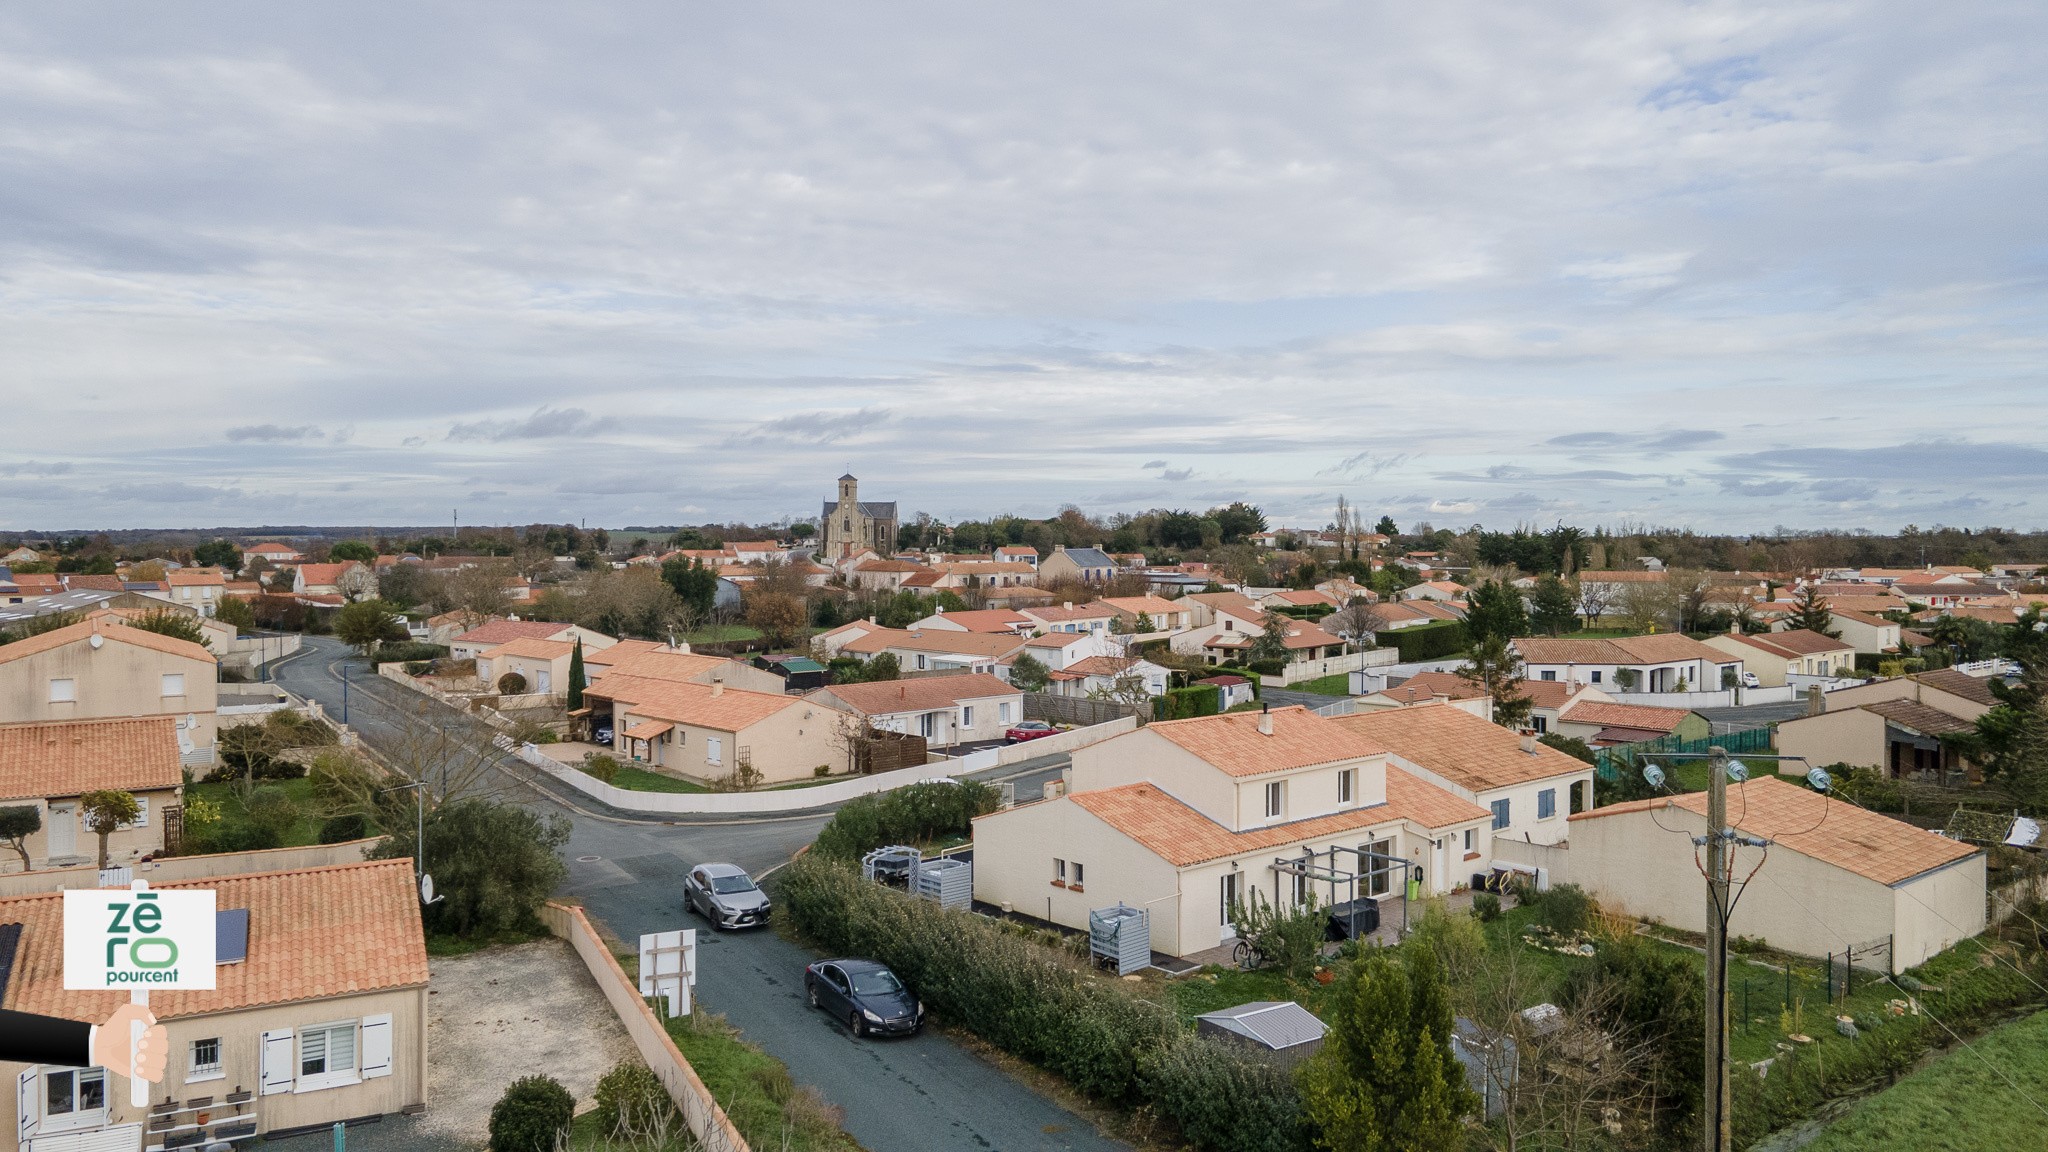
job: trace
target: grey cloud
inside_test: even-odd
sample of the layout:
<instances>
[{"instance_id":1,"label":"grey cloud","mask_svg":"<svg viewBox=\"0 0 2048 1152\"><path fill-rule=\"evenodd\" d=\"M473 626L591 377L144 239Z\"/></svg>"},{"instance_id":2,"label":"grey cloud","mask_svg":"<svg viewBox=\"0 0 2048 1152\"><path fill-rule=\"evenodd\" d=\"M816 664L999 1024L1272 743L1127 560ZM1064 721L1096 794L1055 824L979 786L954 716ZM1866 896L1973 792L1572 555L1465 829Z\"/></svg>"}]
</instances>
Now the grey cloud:
<instances>
[{"instance_id":1,"label":"grey cloud","mask_svg":"<svg viewBox=\"0 0 2048 1152\"><path fill-rule=\"evenodd\" d=\"M817 410L792 414L757 424L744 435L743 440L783 440L830 444L895 421L895 413L888 408L876 406L850 410Z\"/></svg>"},{"instance_id":2,"label":"grey cloud","mask_svg":"<svg viewBox=\"0 0 2048 1152\"><path fill-rule=\"evenodd\" d=\"M272 424L234 426L227 429L224 434L227 440L234 442L256 441L261 442L291 442L322 438L323 434L320 428L312 425L284 426Z\"/></svg>"},{"instance_id":3,"label":"grey cloud","mask_svg":"<svg viewBox=\"0 0 2048 1152\"><path fill-rule=\"evenodd\" d=\"M1167 460L1160 459L1147 462L1140 466L1142 470L1161 469L1166 468L1169 463Z\"/></svg>"},{"instance_id":4,"label":"grey cloud","mask_svg":"<svg viewBox=\"0 0 2048 1152\"><path fill-rule=\"evenodd\" d=\"M419 447L424 446L427 442L426 438L419 436L410 436L403 439L401 443L403 447Z\"/></svg>"},{"instance_id":5,"label":"grey cloud","mask_svg":"<svg viewBox=\"0 0 2048 1152\"><path fill-rule=\"evenodd\" d=\"M1828 502L1845 503L1871 500L1877 495L1878 489L1874 484L1855 480L1833 480L1812 483L1808 490L1817 498Z\"/></svg>"},{"instance_id":6,"label":"grey cloud","mask_svg":"<svg viewBox=\"0 0 2048 1152\"><path fill-rule=\"evenodd\" d=\"M189 484L182 482L130 482L105 486L100 491L100 495L111 500L177 504L204 503L241 498L242 492L237 488Z\"/></svg>"},{"instance_id":7,"label":"grey cloud","mask_svg":"<svg viewBox=\"0 0 2048 1152\"><path fill-rule=\"evenodd\" d=\"M598 418L580 408L560 408L542 407L524 420L483 420L453 425L445 438L451 441L477 441L500 442L519 440L570 438L601 434L619 427L618 419L610 417Z\"/></svg>"},{"instance_id":8,"label":"grey cloud","mask_svg":"<svg viewBox=\"0 0 2048 1152\"><path fill-rule=\"evenodd\" d=\"M1717 482L1724 493L1748 497L1765 497L1782 495L1800 490L1801 485L1796 482L1787 480L1749 482L1734 478L1722 478Z\"/></svg>"},{"instance_id":9,"label":"grey cloud","mask_svg":"<svg viewBox=\"0 0 2048 1152\"><path fill-rule=\"evenodd\" d=\"M1788 448L1723 457L1719 462L1729 469L1778 472L1796 475L1890 481L1974 482L1992 478L2022 480L2048 477L2048 451L2022 444L1958 441L1925 442L1864 449L1816 447Z\"/></svg>"},{"instance_id":10,"label":"grey cloud","mask_svg":"<svg viewBox=\"0 0 2048 1152\"><path fill-rule=\"evenodd\" d=\"M1194 469L1188 468L1164 470L1161 474L1161 478L1168 481L1179 482L1189 479L1194 473Z\"/></svg>"},{"instance_id":11,"label":"grey cloud","mask_svg":"<svg viewBox=\"0 0 2048 1152\"><path fill-rule=\"evenodd\" d=\"M1610 431L1579 432L1552 437L1544 442L1553 446L1601 449L1632 449L1646 451L1668 451L1695 447L1725 439L1725 434L1715 430L1681 429L1661 432L1625 433Z\"/></svg>"},{"instance_id":12,"label":"grey cloud","mask_svg":"<svg viewBox=\"0 0 2048 1152\"><path fill-rule=\"evenodd\" d=\"M505 490L498 490L480 489L471 491L466 494L465 499L476 501L484 501L505 499L510 493Z\"/></svg>"},{"instance_id":13,"label":"grey cloud","mask_svg":"<svg viewBox=\"0 0 2048 1152\"><path fill-rule=\"evenodd\" d=\"M13 476L19 475L40 476L53 476L70 474L74 466L69 462L44 462L31 460L22 463L0 466L0 475Z\"/></svg>"},{"instance_id":14,"label":"grey cloud","mask_svg":"<svg viewBox=\"0 0 2048 1152\"><path fill-rule=\"evenodd\" d=\"M1389 469L1401 467L1413 457L1408 453L1380 454L1370 451L1357 453L1340 461L1333 466L1315 473L1318 477L1333 476L1344 476L1356 478L1372 478Z\"/></svg>"}]
</instances>

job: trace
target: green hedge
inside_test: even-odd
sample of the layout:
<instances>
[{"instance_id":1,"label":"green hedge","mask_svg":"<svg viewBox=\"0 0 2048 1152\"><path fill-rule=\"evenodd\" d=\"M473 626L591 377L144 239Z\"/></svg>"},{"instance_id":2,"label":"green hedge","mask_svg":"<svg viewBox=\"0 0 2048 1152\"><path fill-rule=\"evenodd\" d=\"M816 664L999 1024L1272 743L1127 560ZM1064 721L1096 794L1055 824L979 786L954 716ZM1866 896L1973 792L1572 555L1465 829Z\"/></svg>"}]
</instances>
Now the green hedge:
<instances>
[{"instance_id":1,"label":"green hedge","mask_svg":"<svg viewBox=\"0 0 2048 1152\"><path fill-rule=\"evenodd\" d=\"M1471 647L1470 637L1464 621L1444 621L1439 623L1377 633L1377 638L1381 646L1392 645L1398 650L1400 661L1406 663L1436 659L1463 653Z\"/></svg>"},{"instance_id":2,"label":"green hedge","mask_svg":"<svg viewBox=\"0 0 2048 1152\"><path fill-rule=\"evenodd\" d=\"M970 832L972 817L996 810L1001 795L993 786L973 781L960 781L951 783L919 783L855 799L843 806L820 832L812 852L841 861L855 861L874 848L897 844L920 844L949 835L965 836Z\"/></svg>"},{"instance_id":3,"label":"green hedge","mask_svg":"<svg viewBox=\"0 0 2048 1152\"><path fill-rule=\"evenodd\" d=\"M1184 1029L1167 1006L1133 996L1118 984L1089 977L1074 957L1030 940L1017 926L969 913L950 911L861 879L851 868L813 853L780 872L778 901L790 925L824 951L870 957L890 966L935 1014L1011 1054L1054 1072L1087 1096L1126 1107L1147 1107L1176 1124L1193 1147L1220 1152L1297 1152L1307 1146L1297 1093L1289 1076Z\"/></svg>"},{"instance_id":4,"label":"green hedge","mask_svg":"<svg viewBox=\"0 0 2048 1152\"><path fill-rule=\"evenodd\" d=\"M1169 720L1213 715L1220 711L1222 693L1218 687L1211 685L1192 685L1188 687L1169 689L1165 695L1153 699L1154 720Z\"/></svg>"}]
</instances>

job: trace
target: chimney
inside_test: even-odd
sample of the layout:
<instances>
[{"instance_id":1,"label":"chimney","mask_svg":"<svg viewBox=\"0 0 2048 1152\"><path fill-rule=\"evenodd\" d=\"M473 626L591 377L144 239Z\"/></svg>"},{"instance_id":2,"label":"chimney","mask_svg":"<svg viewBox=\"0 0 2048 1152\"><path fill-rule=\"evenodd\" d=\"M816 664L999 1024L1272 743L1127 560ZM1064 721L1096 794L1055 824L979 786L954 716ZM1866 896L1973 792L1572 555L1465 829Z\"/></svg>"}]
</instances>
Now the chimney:
<instances>
[{"instance_id":1,"label":"chimney","mask_svg":"<svg viewBox=\"0 0 2048 1152\"><path fill-rule=\"evenodd\" d=\"M1269 705L1263 705L1258 720L1258 731L1261 735L1270 736L1274 734L1274 727Z\"/></svg>"},{"instance_id":2,"label":"chimney","mask_svg":"<svg viewBox=\"0 0 2048 1152\"><path fill-rule=\"evenodd\" d=\"M716 679L711 685L711 694L712 698L716 698L721 697L725 686L722 679Z\"/></svg>"},{"instance_id":3,"label":"chimney","mask_svg":"<svg viewBox=\"0 0 2048 1152\"><path fill-rule=\"evenodd\" d=\"M1063 609L1071 611L1074 606L1071 600L1063 602Z\"/></svg>"},{"instance_id":4,"label":"chimney","mask_svg":"<svg viewBox=\"0 0 2048 1152\"><path fill-rule=\"evenodd\" d=\"M1817 684L1812 684L1807 688L1806 716L1816 716L1825 713L1827 709L1821 686Z\"/></svg>"},{"instance_id":5,"label":"chimney","mask_svg":"<svg viewBox=\"0 0 2048 1152\"><path fill-rule=\"evenodd\" d=\"M1518 730L1520 738L1520 745L1523 752L1532 755L1538 751L1539 741L1535 728L1522 728Z\"/></svg>"}]
</instances>

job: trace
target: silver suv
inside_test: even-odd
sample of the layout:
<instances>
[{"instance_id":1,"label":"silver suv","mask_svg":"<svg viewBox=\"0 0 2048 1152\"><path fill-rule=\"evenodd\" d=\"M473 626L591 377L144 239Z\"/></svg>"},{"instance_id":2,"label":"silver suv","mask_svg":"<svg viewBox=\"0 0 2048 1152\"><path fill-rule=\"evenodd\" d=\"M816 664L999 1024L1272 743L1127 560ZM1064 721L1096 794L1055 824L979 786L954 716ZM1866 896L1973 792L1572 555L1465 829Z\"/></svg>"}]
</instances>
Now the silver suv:
<instances>
[{"instance_id":1,"label":"silver suv","mask_svg":"<svg viewBox=\"0 0 2048 1152\"><path fill-rule=\"evenodd\" d=\"M693 868L686 877L684 896L686 908L710 920L715 930L766 925L771 911L770 900L743 869L728 863L706 863Z\"/></svg>"}]
</instances>

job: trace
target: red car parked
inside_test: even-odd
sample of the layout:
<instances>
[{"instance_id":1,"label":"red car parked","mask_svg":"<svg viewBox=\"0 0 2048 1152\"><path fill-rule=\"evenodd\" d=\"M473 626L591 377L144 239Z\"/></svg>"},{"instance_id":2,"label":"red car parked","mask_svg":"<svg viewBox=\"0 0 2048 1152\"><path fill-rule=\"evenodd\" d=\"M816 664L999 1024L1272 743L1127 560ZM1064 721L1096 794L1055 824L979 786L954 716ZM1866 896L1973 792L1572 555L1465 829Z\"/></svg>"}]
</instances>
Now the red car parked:
<instances>
[{"instance_id":1,"label":"red car parked","mask_svg":"<svg viewBox=\"0 0 2048 1152\"><path fill-rule=\"evenodd\" d=\"M1013 744L1055 735L1060 730L1043 721L1027 720L1008 728L1005 733L1006 740Z\"/></svg>"}]
</instances>

